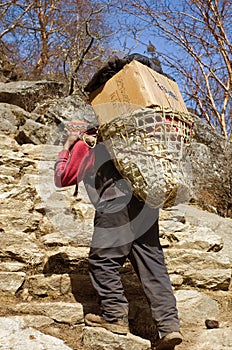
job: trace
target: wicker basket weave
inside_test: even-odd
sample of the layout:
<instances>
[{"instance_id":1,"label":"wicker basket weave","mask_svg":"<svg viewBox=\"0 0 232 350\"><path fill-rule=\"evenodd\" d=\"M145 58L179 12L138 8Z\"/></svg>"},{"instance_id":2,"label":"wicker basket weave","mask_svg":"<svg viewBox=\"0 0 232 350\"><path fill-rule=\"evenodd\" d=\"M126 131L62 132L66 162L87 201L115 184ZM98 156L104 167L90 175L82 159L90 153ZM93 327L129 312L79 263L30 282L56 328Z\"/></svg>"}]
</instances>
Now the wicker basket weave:
<instances>
[{"instance_id":1,"label":"wicker basket weave","mask_svg":"<svg viewBox=\"0 0 232 350\"><path fill-rule=\"evenodd\" d=\"M164 207L169 207L185 200L190 187L190 166L186 156L186 150L193 136L193 121L190 115L182 114L169 110L156 107L154 108L146 108L135 111L129 115L125 115L116 118L108 123L101 125L99 129L99 137L105 144L114 162L116 167L121 174L129 183L136 196L144 201L153 208Z\"/></svg>"}]
</instances>

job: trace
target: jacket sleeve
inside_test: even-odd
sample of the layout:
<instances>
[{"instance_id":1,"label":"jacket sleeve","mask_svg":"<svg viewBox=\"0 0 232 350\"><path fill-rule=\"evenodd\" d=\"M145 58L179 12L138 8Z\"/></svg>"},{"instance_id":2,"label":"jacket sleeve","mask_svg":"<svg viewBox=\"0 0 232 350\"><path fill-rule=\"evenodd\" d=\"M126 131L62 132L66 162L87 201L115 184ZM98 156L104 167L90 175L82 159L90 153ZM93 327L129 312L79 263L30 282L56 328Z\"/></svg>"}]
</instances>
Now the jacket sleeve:
<instances>
[{"instance_id":1,"label":"jacket sleeve","mask_svg":"<svg viewBox=\"0 0 232 350\"><path fill-rule=\"evenodd\" d=\"M54 182L57 187L64 187L78 184L80 182L84 179L86 172L93 171L94 159L94 154L93 149L89 148L83 141L79 140L80 141L76 142L71 151L67 150L63 150L59 152L57 160L55 164L54 171Z\"/></svg>"}]
</instances>

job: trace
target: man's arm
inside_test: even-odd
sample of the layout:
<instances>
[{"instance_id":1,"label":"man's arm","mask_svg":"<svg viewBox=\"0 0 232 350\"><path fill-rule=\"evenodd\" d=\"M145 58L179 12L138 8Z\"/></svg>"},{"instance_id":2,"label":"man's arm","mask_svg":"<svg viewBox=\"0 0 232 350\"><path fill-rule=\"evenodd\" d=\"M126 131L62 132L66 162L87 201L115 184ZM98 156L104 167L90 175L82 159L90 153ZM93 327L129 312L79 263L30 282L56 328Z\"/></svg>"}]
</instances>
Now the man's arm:
<instances>
[{"instance_id":1,"label":"man's arm","mask_svg":"<svg viewBox=\"0 0 232 350\"><path fill-rule=\"evenodd\" d=\"M54 173L54 182L57 187L64 187L74 185L82 181L87 171L91 171L93 169L94 159L94 153L92 149L84 142L82 140L78 140L78 135L71 134L64 145L63 150L59 152L57 160L55 164Z\"/></svg>"}]
</instances>

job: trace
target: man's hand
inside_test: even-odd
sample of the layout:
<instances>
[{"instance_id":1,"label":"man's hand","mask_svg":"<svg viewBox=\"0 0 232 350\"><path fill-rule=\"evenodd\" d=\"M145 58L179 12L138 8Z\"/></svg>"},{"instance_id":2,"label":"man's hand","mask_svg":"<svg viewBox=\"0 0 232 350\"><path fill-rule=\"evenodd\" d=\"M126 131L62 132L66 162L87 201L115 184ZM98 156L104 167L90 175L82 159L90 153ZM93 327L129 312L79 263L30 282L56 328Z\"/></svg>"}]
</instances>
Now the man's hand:
<instances>
[{"instance_id":1,"label":"man's hand","mask_svg":"<svg viewBox=\"0 0 232 350\"><path fill-rule=\"evenodd\" d=\"M63 147L64 150L70 150L70 149L75 143L79 138L80 140L80 134L82 133L78 132L71 132L66 141Z\"/></svg>"}]
</instances>

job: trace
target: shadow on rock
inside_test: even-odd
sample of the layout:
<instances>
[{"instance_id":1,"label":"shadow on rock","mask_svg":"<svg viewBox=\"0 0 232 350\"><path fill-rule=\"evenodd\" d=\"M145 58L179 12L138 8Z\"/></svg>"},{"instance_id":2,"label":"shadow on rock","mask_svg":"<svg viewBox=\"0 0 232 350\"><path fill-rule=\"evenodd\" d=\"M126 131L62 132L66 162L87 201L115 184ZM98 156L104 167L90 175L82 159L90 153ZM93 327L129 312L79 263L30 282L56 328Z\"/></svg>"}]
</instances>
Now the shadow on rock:
<instances>
[{"instance_id":1,"label":"shadow on rock","mask_svg":"<svg viewBox=\"0 0 232 350\"><path fill-rule=\"evenodd\" d=\"M81 265L80 267L73 266L67 254L63 253L59 253L49 257L44 267L43 272L45 276L50 276L56 274L68 274L70 278L71 292L76 301L82 304L83 308L84 314L91 313L100 314L100 308L98 296L91 282L87 266ZM153 343L158 337L156 326L151 316L150 309L143 292L141 288L131 289L127 283L124 283L125 293L129 301L130 308L129 315L130 330L133 334L149 340Z\"/></svg>"},{"instance_id":2,"label":"shadow on rock","mask_svg":"<svg viewBox=\"0 0 232 350\"><path fill-rule=\"evenodd\" d=\"M48 259L43 269L43 274L46 276L50 276L56 274L68 274L70 278L71 288L71 292L77 302L83 305L84 314L91 312L99 313L98 298L96 293L92 285L88 272L87 266L84 266L84 264L80 264L80 269L73 265L71 260L70 262L69 256L65 253L58 253L48 258Z\"/></svg>"}]
</instances>

